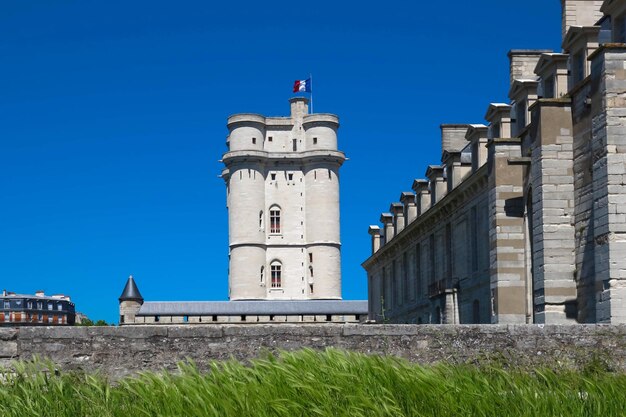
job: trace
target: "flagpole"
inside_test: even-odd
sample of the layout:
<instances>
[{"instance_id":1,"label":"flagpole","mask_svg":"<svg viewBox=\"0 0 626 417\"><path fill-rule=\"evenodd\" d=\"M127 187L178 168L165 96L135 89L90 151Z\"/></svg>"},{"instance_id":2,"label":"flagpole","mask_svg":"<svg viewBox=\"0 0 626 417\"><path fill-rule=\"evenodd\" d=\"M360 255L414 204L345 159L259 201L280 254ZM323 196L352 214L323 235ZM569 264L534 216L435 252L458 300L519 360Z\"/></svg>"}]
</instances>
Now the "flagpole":
<instances>
[{"instance_id":1,"label":"flagpole","mask_svg":"<svg viewBox=\"0 0 626 417\"><path fill-rule=\"evenodd\" d=\"M311 83L310 104L310 114L313 114L313 88L312 75L310 72L310 76L309 78Z\"/></svg>"}]
</instances>

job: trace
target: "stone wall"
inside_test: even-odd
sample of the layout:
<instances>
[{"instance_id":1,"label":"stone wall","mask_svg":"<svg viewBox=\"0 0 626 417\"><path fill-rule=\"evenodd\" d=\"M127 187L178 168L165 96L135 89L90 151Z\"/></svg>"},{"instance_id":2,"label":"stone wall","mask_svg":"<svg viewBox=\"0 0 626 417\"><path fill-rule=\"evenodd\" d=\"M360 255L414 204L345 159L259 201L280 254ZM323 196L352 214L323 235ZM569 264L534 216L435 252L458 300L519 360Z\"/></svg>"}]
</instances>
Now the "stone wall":
<instances>
[{"instance_id":1,"label":"stone wall","mask_svg":"<svg viewBox=\"0 0 626 417\"><path fill-rule=\"evenodd\" d=\"M438 362L455 363L497 363L515 366L539 366L579 368L600 361L611 369L626 371L626 325L616 325L374 325L334 324L320 325L216 325L97 327L28 327L0 329L0 361L5 364L16 359L28 359L37 356L50 358L62 369L99 371L115 379L144 370L176 370L176 363L188 358L196 362L201 369L206 369L209 361L233 358L247 360L261 356L267 351L294 350L305 348L320 350L331 347L371 354L391 355L404 358L416 363L429 364Z\"/></svg>"}]
</instances>

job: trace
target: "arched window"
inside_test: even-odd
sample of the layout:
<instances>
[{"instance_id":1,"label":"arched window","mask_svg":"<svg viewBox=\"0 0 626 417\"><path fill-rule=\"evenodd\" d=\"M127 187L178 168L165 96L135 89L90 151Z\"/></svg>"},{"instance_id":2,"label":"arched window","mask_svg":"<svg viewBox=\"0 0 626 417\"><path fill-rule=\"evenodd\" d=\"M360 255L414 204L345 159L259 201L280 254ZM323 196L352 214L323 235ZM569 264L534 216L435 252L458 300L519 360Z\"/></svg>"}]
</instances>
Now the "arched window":
<instances>
[{"instance_id":1,"label":"arched window","mask_svg":"<svg viewBox=\"0 0 626 417\"><path fill-rule=\"evenodd\" d=\"M270 209L270 233L275 234L280 234L281 232L281 212L279 207L275 206Z\"/></svg>"},{"instance_id":2,"label":"arched window","mask_svg":"<svg viewBox=\"0 0 626 417\"><path fill-rule=\"evenodd\" d=\"M278 261L274 261L271 265L271 287L274 288L281 288L282 286L282 264Z\"/></svg>"}]
</instances>

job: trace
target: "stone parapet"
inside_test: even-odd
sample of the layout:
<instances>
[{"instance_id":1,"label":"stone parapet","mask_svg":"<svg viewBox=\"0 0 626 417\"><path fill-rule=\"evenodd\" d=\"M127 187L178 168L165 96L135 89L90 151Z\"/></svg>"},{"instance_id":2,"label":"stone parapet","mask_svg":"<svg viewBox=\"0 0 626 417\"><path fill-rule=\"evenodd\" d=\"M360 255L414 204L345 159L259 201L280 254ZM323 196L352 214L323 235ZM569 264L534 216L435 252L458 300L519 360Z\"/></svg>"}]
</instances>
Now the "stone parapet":
<instances>
[{"instance_id":1,"label":"stone parapet","mask_svg":"<svg viewBox=\"0 0 626 417\"><path fill-rule=\"evenodd\" d=\"M292 351L307 348L318 350L333 348L371 354L400 357L424 365L439 363L503 364L508 366L538 367L543 366L579 369L599 360L612 369L626 372L626 325L427 325L294 324L286 323L279 325L233 325L225 324L186 326L166 325L160 326L104 327L48 327L0 329L0 362L6 365L15 360L27 360L36 356L50 359L62 370L98 371L114 379L144 371L177 370L177 362L192 359L201 370L208 370L211 361L235 359L245 361L264 356L268 352Z\"/></svg>"}]
</instances>

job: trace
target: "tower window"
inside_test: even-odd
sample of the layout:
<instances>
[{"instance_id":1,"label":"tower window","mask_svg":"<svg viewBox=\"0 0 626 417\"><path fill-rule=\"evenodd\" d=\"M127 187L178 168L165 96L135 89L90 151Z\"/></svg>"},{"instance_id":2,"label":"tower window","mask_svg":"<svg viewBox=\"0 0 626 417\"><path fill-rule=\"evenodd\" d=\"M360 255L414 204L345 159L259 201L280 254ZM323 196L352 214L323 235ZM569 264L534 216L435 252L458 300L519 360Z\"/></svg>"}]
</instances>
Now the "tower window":
<instances>
[{"instance_id":1,"label":"tower window","mask_svg":"<svg viewBox=\"0 0 626 417\"><path fill-rule=\"evenodd\" d=\"M269 142L272 142L273 141L273 137L271 136L269 136L268 139Z\"/></svg>"},{"instance_id":2,"label":"tower window","mask_svg":"<svg viewBox=\"0 0 626 417\"><path fill-rule=\"evenodd\" d=\"M309 266L310 273L310 277L313 278L314 276L313 267L311 266Z\"/></svg>"},{"instance_id":3,"label":"tower window","mask_svg":"<svg viewBox=\"0 0 626 417\"><path fill-rule=\"evenodd\" d=\"M293 181L293 174L291 173L289 173L288 176L289 181Z\"/></svg>"},{"instance_id":4,"label":"tower window","mask_svg":"<svg viewBox=\"0 0 626 417\"><path fill-rule=\"evenodd\" d=\"M293 151L297 151L297 139L293 139L292 141L293 145Z\"/></svg>"},{"instance_id":5,"label":"tower window","mask_svg":"<svg viewBox=\"0 0 626 417\"><path fill-rule=\"evenodd\" d=\"M272 173L270 174L271 178L272 181L276 180L276 174L274 173Z\"/></svg>"},{"instance_id":6,"label":"tower window","mask_svg":"<svg viewBox=\"0 0 626 417\"><path fill-rule=\"evenodd\" d=\"M280 221L281 223L280 214L280 209L276 208L274 208L270 210L270 233L277 234L281 233L281 226Z\"/></svg>"},{"instance_id":7,"label":"tower window","mask_svg":"<svg viewBox=\"0 0 626 417\"><path fill-rule=\"evenodd\" d=\"M311 253L309 253L309 262L313 263L311 262L313 262L313 254Z\"/></svg>"},{"instance_id":8,"label":"tower window","mask_svg":"<svg viewBox=\"0 0 626 417\"><path fill-rule=\"evenodd\" d=\"M252 139L252 144L256 144L256 139L254 136Z\"/></svg>"},{"instance_id":9,"label":"tower window","mask_svg":"<svg viewBox=\"0 0 626 417\"><path fill-rule=\"evenodd\" d=\"M263 286L264 282L264 266L261 266L260 273L260 282Z\"/></svg>"},{"instance_id":10,"label":"tower window","mask_svg":"<svg viewBox=\"0 0 626 417\"><path fill-rule=\"evenodd\" d=\"M281 288L282 286L282 266L280 262L274 262L271 266L271 287L274 288Z\"/></svg>"},{"instance_id":11,"label":"tower window","mask_svg":"<svg viewBox=\"0 0 626 417\"><path fill-rule=\"evenodd\" d=\"M318 140L317 136L316 138L315 136L313 139L313 144L316 145Z\"/></svg>"},{"instance_id":12,"label":"tower window","mask_svg":"<svg viewBox=\"0 0 626 417\"><path fill-rule=\"evenodd\" d=\"M263 227L263 211L260 211L259 216L259 227L262 231Z\"/></svg>"}]
</instances>

